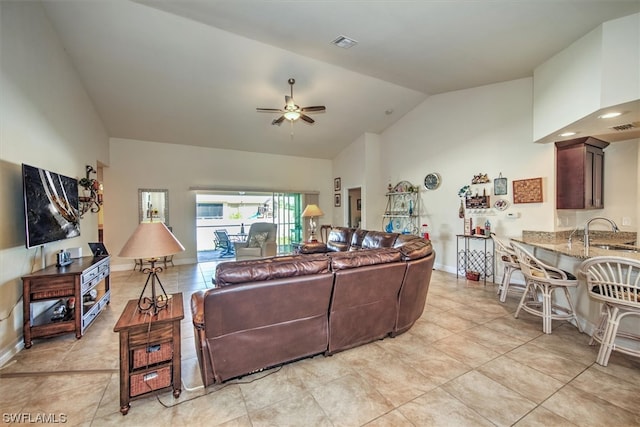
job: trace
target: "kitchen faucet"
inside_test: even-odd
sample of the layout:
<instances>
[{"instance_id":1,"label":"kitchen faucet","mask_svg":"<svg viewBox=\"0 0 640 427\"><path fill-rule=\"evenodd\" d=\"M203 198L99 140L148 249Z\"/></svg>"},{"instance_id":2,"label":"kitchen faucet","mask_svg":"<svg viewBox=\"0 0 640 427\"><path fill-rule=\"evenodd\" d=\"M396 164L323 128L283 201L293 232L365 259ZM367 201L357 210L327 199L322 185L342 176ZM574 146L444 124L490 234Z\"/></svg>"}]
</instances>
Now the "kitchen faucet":
<instances>
[{"instance_id":1,"label":"kitchen faucet","mask_svg":"<svg viewBox=\"0 0 640 427\"><path fill-rule=\"evenodd\" d=\"M585 225L584 232L584 246L588 248L590 244L589 239L589 227L591 222L598 219L607 221L611 224L612 228L612 231L616 233L620 231L618 227L615 222L610 219L603 217L595 217L588 220Z\"/></svg>"}]
</instances>

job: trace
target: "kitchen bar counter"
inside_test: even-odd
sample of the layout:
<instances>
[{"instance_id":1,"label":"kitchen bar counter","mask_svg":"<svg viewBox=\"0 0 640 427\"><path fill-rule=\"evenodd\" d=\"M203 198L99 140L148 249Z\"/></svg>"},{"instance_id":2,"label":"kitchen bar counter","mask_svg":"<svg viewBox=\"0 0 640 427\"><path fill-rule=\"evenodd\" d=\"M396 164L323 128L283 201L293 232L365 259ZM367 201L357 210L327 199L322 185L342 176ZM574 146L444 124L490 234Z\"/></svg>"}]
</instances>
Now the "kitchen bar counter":
<instances>
[{"instance_id":1,"label":"kitchen bar counter","mask_svg":"<svg viewBox=\"0 0 640 427\"><path fill-rule=\"evenodd\" d=\"M574 234L571 245L568 242L568 234L564 233L557 233L535 232L523 231L523 238L512 238L511 240L564 255L583 260L597 256L616 256L638 260L640 260L640 247L637 246L637 237L636 233L624 232L615 233L609 232L593 231L590 235L591 239L591 244L588 248L584 246L581 232ZM600 248L598 245L612 245L619 246L627 250L617 250ZM635 242L636 246L630 245L630 243Z\"/></svg>"}]
</instances>

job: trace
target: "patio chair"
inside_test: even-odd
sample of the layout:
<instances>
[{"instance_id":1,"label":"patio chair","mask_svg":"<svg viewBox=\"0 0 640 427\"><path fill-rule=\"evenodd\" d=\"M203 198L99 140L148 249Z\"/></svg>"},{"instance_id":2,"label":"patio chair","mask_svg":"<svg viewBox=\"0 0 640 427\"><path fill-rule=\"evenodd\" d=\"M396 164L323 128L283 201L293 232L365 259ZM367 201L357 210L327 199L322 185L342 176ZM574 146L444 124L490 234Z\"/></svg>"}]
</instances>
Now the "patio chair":
<instances>
[{"instance_id":1,"label":"patio chair","mask_svg":"<svg viewBox=\"0 0 640 427\"><path fill-rule=\"evenodd\" d=\"M628 258L600 256L588 259L580 265L580 270L586 277L589 295L593 299L602 303L602 310L600 320L591 338L590 346L597 342L601 343L596 362L602 366L607 366L612 350L640 358L640 348L637 341L640 341L640 335L632 325L631 331L619 331L620 322L628 316L635 316L640 318L640 261Z\"/></svg>"},{"instance_id":2,"label":"patio chair","mask_svg":"<svg viewBox=\"0 0 640 427\"><path fill-rule=\"evenodd\" d=\"M226 230L222 229L214 231L215 237L215 250L221 249L222 251L220 255L221 257L228 256L234 256L234 248L232 243Z\"/></svg>"}]
</instances>

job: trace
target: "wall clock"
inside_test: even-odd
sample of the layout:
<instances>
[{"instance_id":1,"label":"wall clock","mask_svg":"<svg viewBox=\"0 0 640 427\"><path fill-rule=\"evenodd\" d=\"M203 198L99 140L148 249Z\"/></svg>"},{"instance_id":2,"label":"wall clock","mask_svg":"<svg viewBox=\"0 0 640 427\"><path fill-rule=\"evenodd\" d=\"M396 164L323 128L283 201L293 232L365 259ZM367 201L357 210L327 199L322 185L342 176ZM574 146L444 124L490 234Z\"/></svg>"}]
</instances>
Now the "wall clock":
<instances>
[{"instance_id":1,"label":"wall clock","mask_svg":"<svg viewBox=\"0 0 640 427\"><path fill-rule=\"evenodd\" d=\"M441 178L439 174L437 173L430 173L425 176L424 181L424 187L428 190L434 190L439 187L439 186L441 182Z\"/></svg>"}]
</instances>

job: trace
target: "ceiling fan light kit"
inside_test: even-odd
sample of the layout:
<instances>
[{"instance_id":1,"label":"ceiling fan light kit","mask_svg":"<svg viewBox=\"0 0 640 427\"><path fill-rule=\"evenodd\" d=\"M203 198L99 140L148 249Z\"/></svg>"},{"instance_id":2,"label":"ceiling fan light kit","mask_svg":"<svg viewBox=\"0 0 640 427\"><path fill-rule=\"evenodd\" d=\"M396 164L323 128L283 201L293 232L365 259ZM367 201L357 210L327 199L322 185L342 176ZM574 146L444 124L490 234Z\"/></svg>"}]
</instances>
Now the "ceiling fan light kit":
<instances>
[{"instance_id":1,"label":"ceiling fan light kit","mask_svg":"<svg viewBox=\"0 0 640 427\"><path fill-rule=\"evenodd\" d=\"M284 118L291 121L294 121L300 118L301 114L299 112L295 111L288 111L284 113Z\"/></svg>"},{"instance_id":2,"label":"ceiling fan light kit","mask_svg":"<svg viewBox=\"0 0 640 427\"><path fill-rule=\"evenodd\" d=\"M290 86L290 95L285 95L285 105L283 109L265 108L257 108L257 112L278 113L282 115L272 121L272 125L276 125L280 126L285 119L288 120L292 123L300 118L308 124L313 124L315 121L305 113L325 112L326 108L325 106L313 106L301 108L295 103L293 95L293 86L295 83L295 79L289 77L288 82Z\"/></svg>"}]
</instances>

